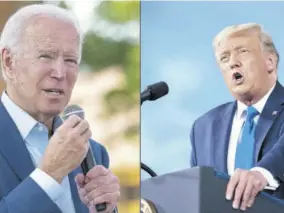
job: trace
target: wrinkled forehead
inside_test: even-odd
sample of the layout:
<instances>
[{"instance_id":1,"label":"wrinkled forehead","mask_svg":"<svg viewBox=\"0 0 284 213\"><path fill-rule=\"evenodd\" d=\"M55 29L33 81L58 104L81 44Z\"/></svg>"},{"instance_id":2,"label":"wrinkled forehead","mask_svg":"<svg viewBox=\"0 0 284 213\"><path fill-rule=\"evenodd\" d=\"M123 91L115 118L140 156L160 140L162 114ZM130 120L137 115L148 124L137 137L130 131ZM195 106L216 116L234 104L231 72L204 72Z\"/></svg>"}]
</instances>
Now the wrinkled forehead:
<instances>
[{"instance_id":1,"label":"wrinkled forehead","mask_svg":"<svg viewBox=\"0 0 284 213\"><path fill-rule=\"evenodd\" d=\"M235 32L219 39L214 45L214 49L216 54L222 54L222 53L230 51L235 50L242 48L254 49L258 49L260 46L260 39L259 34L255 33L245 32L239 31L241 32Z\"/></svg>"},{"instance_id":2,"label":"wrinkled forehead","mask_svg":"<svg viewBox=\"0 0 284 213\"><path fill-rule=\"evenodd\" d=\"M80 39L79 35L75 27L70 23L66 21L56 18L43 16L37 16L33 17L27 22L26 27L22 35L22 44L27 48L31 48L31 50L45 49L48 50L55 50L55 49L67 52L72 52L78 54L79 49Z\"/></svg>"}]
</instances>

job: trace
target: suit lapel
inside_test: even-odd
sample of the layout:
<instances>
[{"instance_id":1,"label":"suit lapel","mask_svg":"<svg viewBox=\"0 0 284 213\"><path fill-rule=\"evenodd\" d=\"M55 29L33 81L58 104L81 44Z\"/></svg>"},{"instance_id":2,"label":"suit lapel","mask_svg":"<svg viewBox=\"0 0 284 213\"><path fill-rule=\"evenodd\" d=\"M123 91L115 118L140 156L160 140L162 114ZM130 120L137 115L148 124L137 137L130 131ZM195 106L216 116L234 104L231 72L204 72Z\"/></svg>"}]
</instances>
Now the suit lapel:
<instances>
[{"instance_id":1,"label":"suit lapel","mask_svg":"<svg viewBox=\"0 0 284 213\"><path fill-rule=\"evenodd\" d=\"M273 91L267 101L263 110L257 123L255 137L256 142L255 145L255 160L254 158L255 164L258 160L258 158L261 147L268 132L273 123L277 117L277 115L282 109L283 111L284 104L283 106L284 100L284 89L280 84L278 81Z\"/></svg>"},{"instance_id":2,"label":"suit lapel","mask_svg":"<svg viewBox=\"0 0 284 213\"><path fill-rule=\"evenodd\" d=\"M227 173L227 159L228 147L232 125L234 114L236 107L236 102L231 102L226 108L218 117L214 122L213 127L214 143L214 147L213 149L215 153L213 153L214 163L218 170L222 171Z\"/></svg>"},{"instance_id":3,"label":"suit lapel","mask_svg":"<svg viewBox=\"0 0 284 213\"><path fill-rule=\"evenodd\" d=\"M0 113L1 117L0 122L0 133L1 137L0 146L0 151L6 159L8 163L20 180L23 180L30 175L30 174L35 168L31 158L23 140L21 135L12 119L6 110L1 101L0 102Z\"/></svg>"},{"instance_id":4,"label":"suit lapel","mask_svg":"<svg viewBox=\"0 0 284 213\"><path fill-rule=\"evenodd\" d=\"M80 173L83 173L80 167L78 167L78 168L72 171L69 175L70 188L71 190L72 198L74 205L76 213L89 213L89 211L87 207L82 203L79 197L77 187L75 181L75 176Z\"/></svg>"}]
</instances>

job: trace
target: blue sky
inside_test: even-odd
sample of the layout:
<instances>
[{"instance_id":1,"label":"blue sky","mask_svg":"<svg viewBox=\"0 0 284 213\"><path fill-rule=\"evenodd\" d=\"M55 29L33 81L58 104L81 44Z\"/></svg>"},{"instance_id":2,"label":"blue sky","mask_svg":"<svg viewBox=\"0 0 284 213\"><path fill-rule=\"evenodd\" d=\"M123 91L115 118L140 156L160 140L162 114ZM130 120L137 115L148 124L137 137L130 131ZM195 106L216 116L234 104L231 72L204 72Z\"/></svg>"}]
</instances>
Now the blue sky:
<instances>
[{"instance_id":1,"label":"blue sky","mask_svg":"<svg viewBox=\"0 0 284 213\"><path fill-rule=\"evenodd\" d=\"M141 6L141 89L144 90L147 85L160 81L164 81L168 83L170 90L168 95L154 102L144 102L141 111L141 160L159 174L171 172L189 167L190 149L189 133L194 120L215 106L233 100L223 80L214 58L211 42L214 36L226 26L240 23L255 22L261 24L272 37L281 56L284 52L284 27L280 20L284 20L284 2L192 2L188 1L178 2L156 2L142 1ZM280 59L279 74L279 81L284 84L283 61ZM142 179L150 177L142 171Z\"/></svg>"}]
</instances>

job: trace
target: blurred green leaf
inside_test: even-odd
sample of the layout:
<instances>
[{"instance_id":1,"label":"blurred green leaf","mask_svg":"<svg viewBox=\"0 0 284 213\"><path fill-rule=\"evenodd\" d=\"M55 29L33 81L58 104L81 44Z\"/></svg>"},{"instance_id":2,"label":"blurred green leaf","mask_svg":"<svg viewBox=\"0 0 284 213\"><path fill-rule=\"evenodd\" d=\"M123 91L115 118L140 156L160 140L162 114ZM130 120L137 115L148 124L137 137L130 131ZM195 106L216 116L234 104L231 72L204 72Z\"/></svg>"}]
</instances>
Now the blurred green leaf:
<instances>
[{"instance_id":1,"label":"blurred green leaf","mask_svg":"<svg viewBox=\"0 0 284 213\"><path fill-rule=\"evenodd\" d=\"M139 20L140 16L140 2L138 1L103 1L100 5L98 9L99 15L104 19L111 22L116 23L123 23L127 22L131 20Z\"/></svg>"},{"instance_id":2,"label":"blurred green leaf","mask_svg":"<svg viewBox=\"0 0 284 213\"><path fill-rule=\"evenodd\" d=\"M135 141L135 140L139 134L140 132L140 126L139 124L135 125L135 124L131 126L126 129L126 131L124 131L124 136L128 139L130 140L128 141Z\"/></svg>"},{"instance_id":3,"label":"blurred green leaf","mask_svg":"<svg viewBox=\"0 0 284 213\"><path fill-rule=\"evenodd\" d=\"M127 53L126 61L125 65L125 69L127 81L128 90L132 93L134 93L141 90L140 89L140 48L137 44L136 46L132 46L132 47Z\"/></svg>"},{"instance_id":4,"label":"blurred green leaf","mask_svg":"<svg viewBox=\"0 0 284 213\"><path fill-rule=\"evenodd\" d=\"M70 9L66 3L64 2L66 1L60 1L59 6L60 7L66 9Z\"/></svg>"},{"instance_id":5,"label":"blurred green leaf","mask_svg":"<svg viewBox=\"0 0 284 213\"><path fill-rule=\"evenodd\" d=\"M127 53L131 45L126 42L117 42L107 38L100 37L95 34L92 32L88 32L85 36L85 40L83 45L82 62L88 65L93 68L93 71L98 71L109 66L117 65L121 65L125 64Z\"/></svg>"},{"instance_id":6,"label":"blurred green leaf","mask_svg":"<svg viewBox=\"0 0 284 213\"><path fill-rule=\"evenodd\" d=\"M105 96L105 107L107 110L108 114L113 114L118 113L125 112L131 109L136 102L132 96L131 96L129 91L127 89L123 88L119 89L115 89L108 92Z\"/></svg>"}]
</instances>

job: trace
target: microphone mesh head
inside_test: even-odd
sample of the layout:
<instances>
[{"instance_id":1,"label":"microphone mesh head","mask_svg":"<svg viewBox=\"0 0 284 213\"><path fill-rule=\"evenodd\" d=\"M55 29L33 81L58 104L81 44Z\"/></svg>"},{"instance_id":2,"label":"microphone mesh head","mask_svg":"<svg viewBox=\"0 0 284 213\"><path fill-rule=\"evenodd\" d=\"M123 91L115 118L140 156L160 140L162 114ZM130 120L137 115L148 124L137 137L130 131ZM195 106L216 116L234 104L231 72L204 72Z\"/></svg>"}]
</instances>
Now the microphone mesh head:
<instances>
[{"instance_id":1,"label":"microphone mesh head","mask_svg":"<svg viewBox=\"0 0 284 213\"><path fill-rule=\"evenodd\" d=\"M63 112L63 118L62 116L63 120L69 119L68 118L72 115L76 115L80 117L82 119L86 118L85 117L84 111L80 106L73 104L75 105L70 105L65 108Z\"/></svg>"},{"instance_id":2,"label":"microphone mesh head","mask_svg":"<svg viewBox=\"0 0 284 213\"><path fill-rule=\"evenodd\" d=\"M165 82L161 81L163 82L159 82L152 85L147 88L151 90L151 96L150 100L155 100L167 94L168 94L169 90L168 86Z\"/></svg>"}]
</instances>

